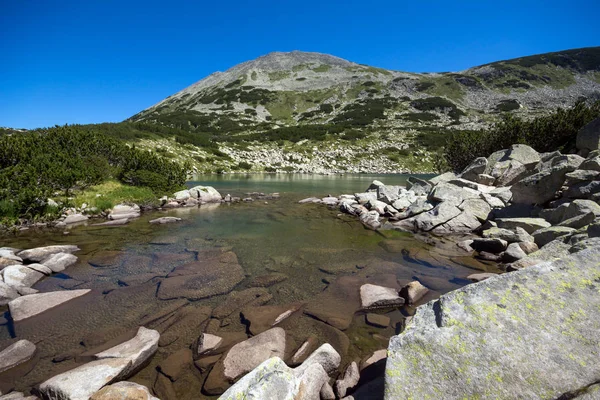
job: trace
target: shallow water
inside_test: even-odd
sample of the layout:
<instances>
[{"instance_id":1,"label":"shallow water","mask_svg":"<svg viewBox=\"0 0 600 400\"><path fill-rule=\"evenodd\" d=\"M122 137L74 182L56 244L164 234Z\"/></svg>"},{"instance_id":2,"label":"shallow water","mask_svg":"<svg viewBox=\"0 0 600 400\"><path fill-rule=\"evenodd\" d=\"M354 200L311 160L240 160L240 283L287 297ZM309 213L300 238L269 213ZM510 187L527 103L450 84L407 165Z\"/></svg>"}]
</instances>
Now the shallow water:
<instances>
[{"instance_id":1,"label":"shallow water","mask_svg":"<svg viewBox=\"0 0 600 400\"><path fill-rule=\"evenodd\" d=\"M406 177L401 175L354 175L336 176L267 174L263 175L200 176L187 185L205 184L213 186L224 195L243 196L248 192L280 193L281 199L234 204L209 205L148 213L126 226L116 227L79 226L71 228L67 236L61 231L29 231L4 239L1 245L22 248L59 244L75 244L80 247L79 262L62 273L46 278L33 287L43 292L56 290L92 288L92 293L30 319L13 325L8 319L0 323L0 348L25 337L38 345L38 353L33 361L11 373L0 374L0 388L10 386L26 391L50 377L86 361L83 354L110 340L131 335L131 331L141 324L161 330L161 347L148 366L129 379L152 388L157 376L156 367L168 356L191 345L208 323L204 317L181 318L173 323L164 322L174 312L186 311L187 315L204 316L226 300L226 294L199 299L204 296L190 296L182 289L180 299L176 289L164 295L160 284L175 267L201 259L208 250L217 248L235 253L243 270L243 280L233 288L238 291L248 288L255 277L276 272L288 278L265 289L272 297L267 305L303 304L306 312L298 311L280 325L289 333L289 351L293 351L313 334L321 342L330 342L343 356L343 364L360 359L374 351L386 347L388 338L399 331L403 318L415 311L412 307L386 311L392 322L386 329L366 325L363 312L356 312L358 288L366 281L396 288L416 278L432 290L426 301L468 283L465 277L477 270L497 271L494 265L484 264L465 256L456 247L454 240L432 240L428 237L413 237L393 232L376 232L364 229L357 220L321 205L300 205L296 202L304 197L334 195L364 191L374 178L389 184L404 184ZM178 399L204 398L199 392L207 375L191 365L172 385ZM220 321L219 332L247 332L238 311ZM184 219L178 224L157 226L148 224L148 220L169 214ZM350 325L343 332L330 326L339 324L340 317Z\"/></svg>"}]
</instances>

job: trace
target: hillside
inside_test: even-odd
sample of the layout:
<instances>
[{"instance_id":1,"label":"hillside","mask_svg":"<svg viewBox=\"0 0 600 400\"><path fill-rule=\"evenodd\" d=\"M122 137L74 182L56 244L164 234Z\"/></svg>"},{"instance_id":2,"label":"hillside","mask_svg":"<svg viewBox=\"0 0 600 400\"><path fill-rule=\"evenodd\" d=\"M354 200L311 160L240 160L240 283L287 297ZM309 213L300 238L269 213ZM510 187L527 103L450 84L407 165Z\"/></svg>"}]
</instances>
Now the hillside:
<instances>
[{"instance_id":1,"label":"hillside","mask_svg":"<svg viewBox=\"0 0 600 400\"><path fill-rule=\"evenodd\" d=\"M132 117L127 121L157 124L189 132L176 143L167 139L142 141L139 146L158 149L167 155L192 160L199 171L264 170L319 172L341 171L356 172L428 171L435 169L435 152L443 143L443 138L448 129L471 130L486 128L508 112L527 118L572 105L579 99L600 99L600 46L525 57L483 65L459 72L431 73L411 73L387 70L358 64L325 54L300 52L272 53L238 65L224 72L216 72ZM210 142L213 149L198 149L190 144L204 146Z\"/></svg>"}]
</instances>

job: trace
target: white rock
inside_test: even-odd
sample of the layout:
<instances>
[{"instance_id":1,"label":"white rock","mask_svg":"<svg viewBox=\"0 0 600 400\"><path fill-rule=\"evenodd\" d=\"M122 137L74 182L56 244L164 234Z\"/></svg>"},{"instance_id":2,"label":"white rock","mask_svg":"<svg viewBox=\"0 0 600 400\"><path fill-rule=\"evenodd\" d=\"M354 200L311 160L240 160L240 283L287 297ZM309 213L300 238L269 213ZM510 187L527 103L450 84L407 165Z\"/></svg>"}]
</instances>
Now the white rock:
<instances>
[{"instance_id":1,"label":"white rock","mask_svg":"<svg viewBox=\"0 0 600 400\"><path fill-rule=\"evenodd\" d=\"M47 257L52 254L61 253L73 253L80 250L77 246L73 245L56 245L50 246L36 248L22 251L16 254L24 260L35 262L41 262Z\"/></svg>"},{"instance_id":2,"label":"white rock","mask_svg":"<svg viewBox=\"0 0 600 400\"><path fill-rule=\"evenodd\" d=\"M387 307L400 306L404 304L404 299L399 296L396 289L370 284L361 285L360 291L362 307L364 308L381 307Z\"/></svg>"},{"instance_id":3,"label":"white rock","mask_svg":"<svg viewBox=\"0 0 600 400\"><path fill-rule=\"evenodd\" d=\"M123 372L126 376L134 372L149 358L158 350L158 342L160 338L160 334L155 330L148 329L144 327L140 327L135 338L95 355L96 358L100 359L123 358L131 361L131 366Z\"/></svg>"},{"instance_id":4,"label":"white rock","mask_svg":"<svg viewBox=\"0 0 600 400\"><path fill-rule=\"evenodd\" d=\"M71 214L73 215L68 215L64 220L63 222L66 224L70 224L83 222L88 220L89 219L87 216L80 214Z\"/></svg>"},{"instance_id":5,"label":"white rock","mask_svg":"<svg viewBox=\"0 0 600 400\"><path fill-rule=\"evenodd\" d=\"M44 277L44 274L28 267L23 265L12 265L3 269L2 272L4 282L8 285L15 288L26 287L31 287L37 282Z\"/></svg>"},{"instance_id":6,"label":"white rock","mask_svg":"<svg viewBox=\"0 0 600 400\"><path fill-rule=\"evenodd\" d=\"M76 263L78 258L72 254L68 253L56 253L49 256L43 260L42 259L42 264L47 267L53 272L60 272L64 270L68 267Z\"/></svg>"},{"instance_id":7,"label":"white rock","mask_svg":"<svg viewBox=\"0 0 600 400\"><path fill-rule=\"evenodd\" d=\"M33 316L71 300L84 295L90 292L90 289L82 289L80 290L60 291L27 295L14 299L8 303L11 316L14 321L19 321Z\"/></svg>"},{"instance_id":8,"label":"white rock","mask_svg":"<svg viewBox=\"0 0 600 400\"><path fill-rule=\"evenodd\" d=\"M31 359L34 355L36 351L36 346L28 340L20 340L19 341L0 351L0 373L10 369Z\"/></svg>"}]
</instances>

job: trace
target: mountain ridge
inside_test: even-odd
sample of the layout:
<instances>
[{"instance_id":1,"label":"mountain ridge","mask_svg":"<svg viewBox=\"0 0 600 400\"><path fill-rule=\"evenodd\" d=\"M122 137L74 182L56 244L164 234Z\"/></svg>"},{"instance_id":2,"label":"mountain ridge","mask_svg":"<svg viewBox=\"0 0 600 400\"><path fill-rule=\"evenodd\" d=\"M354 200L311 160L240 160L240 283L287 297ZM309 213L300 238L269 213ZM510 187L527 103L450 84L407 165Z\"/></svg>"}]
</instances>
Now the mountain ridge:
<instances>
[{"instance_id":1,"label":"mountain ridge","mask_svg":"<svg viewBox=\"0 0 600 400\"><path fill-rule=\"evenodd\" d=\"M296 143L308 140L307 146L337 143L346 148L353 147L353 154L359 153L361 147L374 151L389 148L405 150L430 168L432 161L431 155L441 147L444 135L450 130L484 130L508 113L527 118L545 114L559 107L568 107L581 99L591 100L600 99L600 46L527 56L480 65L459 72L419 73L396 71L359 64L330 55L312 52L273 52L208 76L131 117L128 121L150 123L181 129L219 144L219 148L235 162L258 163L262 160L239 151L251 145L278 142L278 150L298 153ZM382 159L375 172L392 172L407 169L418 161L406 163L394 160L393 156ZM352 167L351 163L343 163L342 171L370 171L368 167ZM299 165L280 162L280 166L291 169ZM234 166L225 159L222 166L226 169ZM382 146L370 146L374 140ZM391 168L382 168L385 161ZM266 165L274 165L267 160Z\"/></svg>"}]
</instances>

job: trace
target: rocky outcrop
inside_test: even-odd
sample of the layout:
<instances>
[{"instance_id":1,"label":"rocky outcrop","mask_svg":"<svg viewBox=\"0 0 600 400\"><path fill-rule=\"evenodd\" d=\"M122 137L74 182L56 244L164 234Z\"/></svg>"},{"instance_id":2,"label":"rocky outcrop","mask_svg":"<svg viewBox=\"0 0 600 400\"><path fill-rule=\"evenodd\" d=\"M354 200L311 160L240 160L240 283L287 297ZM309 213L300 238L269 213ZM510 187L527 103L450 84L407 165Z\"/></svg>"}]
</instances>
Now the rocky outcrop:
<instances>
[{"instance_id":1,"label":"rocky outcrop","mask_svg":"<svg viewBox=\"0 0 600 400\"><path fill-rule=\"evenodd\" d=\"M600 339L598 335L600 302L595 281L600 274L600 251L596 247L553 262L546 262L511 273L492 277L447 294L437 300L420 307L406 331L391 339L386 370L386 399L430 398L461 399L466 397L521 398L558 398L572 394L597 382L600 378L600 366L596 361Z\"/></svg>"}]
</instances>

